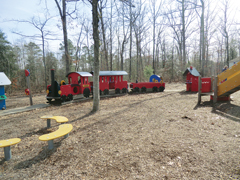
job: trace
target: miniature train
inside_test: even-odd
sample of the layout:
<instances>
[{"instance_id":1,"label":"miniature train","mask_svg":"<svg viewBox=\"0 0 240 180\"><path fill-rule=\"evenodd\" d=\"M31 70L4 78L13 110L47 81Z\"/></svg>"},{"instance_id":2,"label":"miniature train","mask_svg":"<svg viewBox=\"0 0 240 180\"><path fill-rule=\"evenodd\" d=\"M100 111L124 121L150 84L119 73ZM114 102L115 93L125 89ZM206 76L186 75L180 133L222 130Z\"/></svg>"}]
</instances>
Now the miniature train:
<instances>
[{"instance_id":1,"label":"miniature train","mask_svg":"<svg viewBox=\"0 0 240 180\"><path fill-rule=\"evenodd\" d=\"M55 80L54 75L54 71L52 68L51 73L51 85L47 85L47 99L50 104L54 100L59 103L67 101L71 101L75 95L81 94L85 97L89 97L92 93L93 89L93 82L90 82L89 79L93 74L93 72L89 73L90 72L74 72L68 73L66 77L68 78L68 85L62 80L60 84ZM128 82L123 80L123 76L128 74L124 71L99 71L99 89L100 95L108 95L111 89L115 90L115 94L126 93L128 92ZM150 82L142 82L130 83L130 89L134 92L139 92L141 89L141 92L145 92L149 89L152 89L153 92L163 92L165 88L165 84L160 77L156 75L152 75L150 78Z\"/></svg>"}]
</instances>

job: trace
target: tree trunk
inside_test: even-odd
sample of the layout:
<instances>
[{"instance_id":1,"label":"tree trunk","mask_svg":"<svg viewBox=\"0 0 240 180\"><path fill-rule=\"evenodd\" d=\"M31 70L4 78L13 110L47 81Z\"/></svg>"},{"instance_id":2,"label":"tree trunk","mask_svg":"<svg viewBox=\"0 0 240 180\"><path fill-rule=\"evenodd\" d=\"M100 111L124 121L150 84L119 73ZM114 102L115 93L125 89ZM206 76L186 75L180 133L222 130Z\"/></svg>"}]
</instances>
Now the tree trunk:
<instances>
[{"instance_id":1,"label":"tree trunk","mask_svg":"<svg viewBox=\"0 0 240 180\"><path fill-rule=\"evenodd\" d=\"M105 29L103 20L102 5L102 1L99 2L101 2L100 5L101 3L100 11L101 25L103 37L104 51L106 66L106 70L109 70L108 63L108 54L106 44Z\"/></svg>"},{"instance_id":2,"label":"tree trunk","mask_svg":"<svg viewBox=\"0 0 240 180\"><path fill-rule=\"evenodd\" d=\"M57 0L55 0L56 4L58 8L59 12L62 22L63 30L64 44L65 54L66 70L66 74L70 72L70 57L68 52L68 48L67 33L66 17L66 4L65 0L62 0L62 11L59 4Z\"/></svg>"},{"instance_id":3,"label":"tree trunk","mask_svg":"<svg viewBox=\"0 0 240 180\"><path fill-rule=\"evenodd\" d=\"M67 75L70 71L70 58L68 50L68 43L67 32L66 17L66 4L65 0L62 0L63 11L62 18L63 31L64 41L65 54L66 68L66 73Z\"/></svg>"},{"instance_id":4,"label":"tree trunk","mask_svg":"<svg viewBox=\"0 0 240 180\"><path fill-rule=\"evenodd\" d=\"M172 53L172 59L171 70L172 68L171 75L171 81L169 82L172 82L174 77L174 40L173 38L173 42Z\"/></svg>"},{"instance_id":5,"label":"tree trunk","mask_svg":"<svg viewBox=\"0 0 240 180\"><path fill-rule=\"evenodd\" d=\"M119 59L120 51L120 45L119 34L116 36L118 37L118 43L117 56L117 70L121 69L120 68L120 57ZM119 33L119 30L118 32Z\"/></svg>"},{"instance_id":6,"label":"tree trunk","mask_svg":"<svg viewBox=\"0 0 240 180\"><path fill-rule=\"evenodd\" d=\"M229 66L229 40L228 33L225 34L227 34L226 37L226 44L227 58L227 63L226 61L228 68Z\"/></svg>"},{"instance_id":7,"label":"tree trunk","mask_svg":"<svg viewBox=\"0 0 240 180\"><path fill-rule=\"evenodd\" d=\"M120 53L121 61L121 70L122 72L124 68L123 65L123 56L126 40L125 28L124 13L124 6L123 8L123 14L122 18L123 22L123 27L122 25L123 29L123 37L124 35L123 39L124 38L121 44L121 49Z\"/></svg>"},{"instance_id":8,"label":"tree trunk","mask_svg":"<svg viewBox=\"0 0 240 180\"><path fill-rule=\"evenodd\" d=\"M131 1L133 0L130 0L130 43L129 58L130 63L129 66L129 81L131 81L131 63L132 59L131 61L132 46L132 2Z\"/></svg>"},{"instance_id":9,"label":"tree trunk","mask_svg":"<svg viewBox=\"0 0 240 180\"><path fill-rule=\"evenodd\" d=\"M136 72L137 70L137 75L136 79L138 80L139 76L139 41L138 37L139 33L137 28L135 31L136 44L137 56L137 65Z\"/></svg>"},{"instance_id":10,"label":"tree trunk","mask_svg":"<svg viewBox=\"0 0 240 180\"><path fill-rule=\"evenodd\" d=\"M46 66L45 53L45 46L44 42L45 44L43 32L42 33L42 43L43 53L43 57L44 71L45 85L45 90L47 90L47 76L46 78L47 74Z\"/></svg>"},{"instance_id":11,"label":"tree trunk","mask_svg":"<svg viewBox=\"0 0 240 180\"><path fill-rule=\"evenodd\" d=\"M121 57L121 70L122 72L124 68L123 67L123 58L124 48L125 40L125 36L124 39L121 46L122 46L121 49L120 55Z\"/></svg>"},{"instance_id":12,"label":"tree trunk","mask_svg":"<svg viewBox=\"0 0 240 180\"><path fill-rule=\"evenodd\" d=\"M163 57L163 68L165 68L166 60L166 50L165 43L165 39L164 37L163 44L163 52L164 56Z\"/></svg>"},{"instance_id":13,"label":"tree trunk","mask_svg":"<svg viewBox=\"0 0 240 180\"><path fill-rule=\"evenodd\" d=\"M201 76L204 77L205 73L204 66L205 68L205 44L204 29L204 4L203 0L201 0L202 5L202 9L201 22L201 30L202 36L201 36L202 38L201 43L202 41L202 46L201 44L202 50L202 56L201 54L202 58L202 72Z\"/></svg>"},{"instance_id":14,"label":"tree trunk","mask_svg":"<svg viewBox=\"0 0 240 180\"><path fill-rule=\"evenodd\" d=\"M186 41L185 32L186 34L185 29L185 3L184 1L186 0L183 0L182 3L182 41L183 55L183 68L185 68L186 62Z\"/></svg>"},{"instance_id":15,"label":"tree trunk","mask_svg":"<svg viewBox=\"0 0 240 180\"><path fill-rule=\"evenodd\" d=\"M112 49L112 0L111 1L111 15L110 19L111 17L110 26L110 71L114 70L113 69L112 64L113 66L113 62Z\"/></svg>"},{"instance_id":16,"label":"tree trunk","mask_svg":"<svg viewBox=\"0 0 240 180\"><path fill-rule=\"evenodd\" d=\"M95 112L99 110L100 106L100 102L99 87L99 41L98 24L99 21L98 16L98 0L92 0L92 12L93 30L94 48L94 68L93 85L93 104L93 108L92 112Z\"/></svg>"},{"instance_id":17,"label":"tree trunk","mask_svg":"<svg viewBox=\"0 0 240 180\"><path fill-rule=\"evenodd\" d=\"M155 9L155 0L154 1L153 8L154 12L152 13L154 13L153 18L153 74L155 74L155 30L156 20L156 16L155 12L156 14Z\"/></svg>"}]
</instances>

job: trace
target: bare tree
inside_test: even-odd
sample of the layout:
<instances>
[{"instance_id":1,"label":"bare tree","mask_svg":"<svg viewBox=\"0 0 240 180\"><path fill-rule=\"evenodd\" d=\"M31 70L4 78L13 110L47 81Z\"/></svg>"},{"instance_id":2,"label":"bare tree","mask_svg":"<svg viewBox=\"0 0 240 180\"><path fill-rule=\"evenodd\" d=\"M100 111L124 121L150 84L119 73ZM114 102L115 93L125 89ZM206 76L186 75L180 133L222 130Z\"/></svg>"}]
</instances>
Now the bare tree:
<instances>
[{"instance_id":1,"label":"bare tree","mask_svg":"<svg viewBox=\"0 0 240 180\"><path fill-rule=\"evenodd\" d=\"M173 31L175 35L174 38L178 45L177 48L178 57L181 64L181 65L183 64L182 47L182 39L181 28L181 24L177 22L177 18L176 20L173 10L168 10L168 13L166 15L168 21L168 25Z\"/></svg>"},{"instance_id":2,"label":"bare tree","mask_svg":"<svg viewBox=\"0 0 240 180\"><path fill-rule=\"evenodd\" d=\"M145 22L146 12L146 7L142 2L142 0L139 1L141 2L137 3L136 9L136 13L134 15L133 13L134 19L136 19L133 27L134 27L136 47L137 53L137 64L136 69L137 75L136 73L136 78L141 81L142 80L142 76L141 72L143 72L142 52L142 43L144 36L144 32L145 34L149 27L146 21Z\"/></svg>"},{"instance_id":3,"label":"bare tree","mask_svg":"<svg viewBox=\"0 0 240 180\"><path fill-rule=\"evenodd\" d=\"M75 71L78 71L79 69L79 60L80 62L79 54L81 50L81 48L84 38L81 38L83 33L84 27L84 25L86 20L84 17L82 20L81 27L78 37L76 48L75 56L76 62Z\"/></svg>"},{"instance_id":4,"label":"bare tree","mask_svg":"<svg viewBox=\"0 0 240 180\"><path fill-rule=\"evenodd\" d=\"M223 6L222 10L223 14L223 17L220 17L221 22L220 27L219 29L222 35L225 39L226 56L226 63L229 68L229 30L231 26L231 23L229 23L228 15L229 5L230 7L229 2L228 0L225 0L222 2Z\"/></svg>"},{"instance_id":5,"label":"bare tree","mask_svg":"<svg viewBox=\"0 0 240 180\"><path fill-rule=\"evenodd\" d=\"M109 70L108 59L108 52L107 48L106 35L105 26L103 18L103 8L105 8L106 4L106 0L104 5L103 3L103 0L100 0L100 5L99 10L100 16L101 28L102 32L103 44L104 46L103 47L105 60L106 70Z\"/></svg>"},{"instance_id":6,"label":"bare tree","mask_svg":"<svg viewBox=\"0 0 240 180\"><path fill-rule=\"evenodd\" d=\"M61 18L63 34L64 44L65 53L66 69L66 74L70 72L71 59L69 54L68 45L68 39L67 35L68 37L67 30L67 18L66 5L66 1L68 2L75 1L79 1L77 0L62 0L58 1L59 0L55 0L55 2L59 11L59 14ZM61 1L62 1L62 9L60 6L60 1ZM71 15L74 11L72 13L68 13L68 15L70 15L71 17Z\"/></svg>"},{"instance_id":7,"label":"bare tree","mask_svg":"<svg viewBox=\"0 0 240 180\"><path fill-rule=\"evenodd\" d=\"M205 58L205 30L204 32L205 28L204 24L205 22L204 16L205 8L205 2L204 0L200 0L201 5L198 5L196 0L195 4L194 2L195 8L197 8L201 7L201 14L200 16L197 10L197 9L196 10L197 13L200 18L200 35L199 52L199 64L201 67L201 75L204 76L205 72L204 74Z\"/></svg>"},{"instance_id":8,"label":"bare tree","mask_svg":"<svg viewBox=\"0 0 240 180\"><path fill-rule=\"evenodd\" d=\"M129 57L129 64L130 62L129 67L129 81L131 81L131 76L132 70L131 72L132 64L132 0L130 0L130 6L129 4L130 11L130 15L129 13L130 19L130 42Z\"/></svg>"},{"instance_id":9,"label":"bare tree","mask_svg":"<svg viewBox=\"0 0 240 180\"><path fill-rule=\"evenodd\" d=\"M156 31L155 28L156 30L156 24L158 16L159 18L160 13L160 9L162 5L162 1L160 1L160 3L157 7L156 2L156 0L150 0L151 4L150 8L151 10L152 19L153 31L153 73L154 75L156 70L155 63L155 49L156 51L155 44L155 39L156 39L155 35Z\"/></svg>"},{"instance_id":10,"label":"bare tree","mask_svg":"<svg viewBox=\"0 0 240 180\"><path fill-rule=\"evenodd\" d=\"M42 49L42 53L43 59L44 71L45 87L47 90L47 81L46 77L47 75L46 67L45 54L45 44L46 40L54 40L46 36L51 36L54 34L50 32L52 31L46 30L47 23L54 17L48 17L48 16L45 12L45 16L44 19L42 19L39 17L32 17L31 20L12 20L14 21L22 23L27 23L31 25L36 28L36 29L40 31L40 35L37 34L33 35L26 35L19 32L14 31L13 33L17 34L23 37L29 37L37 40L41 39Z\"/></svg>"},{"instance_id":11,"label":"bare tree","mask_svg":"<svg viewBox=\"0 0 240 180\"><path fill-rule=\"evenodd\" d=\"M175 34L175 40L177 41L178 45L177 50L181 63L182 71L185 66L187 61L186 54L187 54L186 47L186 42L190 35L198 29L194 28L190 27L190 26L195 19L195 15L193 14L194 10L194 5L190 1L180 0L176 0L177 4L176 9L170 9L166 14L166 16L168 20L168 26L172 28ZM177 18L181 17L180 18L180 19Z\"/></svg>"},{"instance_id":12,"label":"bare tree","mask_svg":"<svg viewBox=\"0 0 240 180\"><path fill-rule=\"evenodd\" d=\"M93 85L93 104L93 108L92 112L95 112L99 110L100 106L100 102L99 85L99 38L98 27L99 27L98 23L99 23L98 13L99 3L98 5L99 0L87 0L91 3L92 7L92 19L93 31L94 49L94 68Z\"/></svg>"},{"instance_id":13,"label":"bare tree","mask_svg":"<svg viewBox=\"0 0 240 180\"><path fill-rule=\"evenodd\" d=\"M215 9L217 8L212 8L215 10L211 10L210 3L209 1L207 5L206 4L207 11L206 9L205 28L205 38L206 44L205 42L206 46L205 44L206 53L205 64L208 69L209 61L209 54L210 42L217 30L215 26L214 27L214 23L216 16Z\"/></svg>"},{"instance_id":14,"label":"bare tree","mask_svg":"<svg viewBox=\"0 0 240 180\"><path fill-rule=\"evenodd\" d=\"M113 34L112 33L113 29L112 31L112 25L113 13L112 9L113 11L113 5L112 0L109 1L111 1L111 5L110 18L110 69L112 72L113 68L113 60L112 47L113 47L112 38Z\"/></svg>"},{"instance_id":15,"label":"bare tree","mask_svg":"<svg viewBox=\"0 0 240 180\"><path fill-rule=\"evenodd\" d=\"M122 4L122 13L121 11L122 19L122 27L123 35L122 39L120 43L120 56L121 60L120 62L121 70L123 70L124 69L123 64L123 60L125 49L125 45L127 44L128 40L127 36L128 32L128 27L126 31L125 26L125 7L123 2Z\"/></svg>"},{"instance_id":16,"label":"bare tree","mask_svg":"<svg viewBox=\"0 0 240 180\"><path fill-rule=\"evenodd\" d=\"M202 11L201 15L201 19L200 34L200 55L201 53L200 57L202 57L202 64L201 71L202 69L201 74L204 77L205 72L204 71L205 67L204 69L205 61L205 35L204 28L205 30L204 25L204 15L205 7L204 0L200 0L201 2L201 7Z\"/></svg>"}]
</instances>

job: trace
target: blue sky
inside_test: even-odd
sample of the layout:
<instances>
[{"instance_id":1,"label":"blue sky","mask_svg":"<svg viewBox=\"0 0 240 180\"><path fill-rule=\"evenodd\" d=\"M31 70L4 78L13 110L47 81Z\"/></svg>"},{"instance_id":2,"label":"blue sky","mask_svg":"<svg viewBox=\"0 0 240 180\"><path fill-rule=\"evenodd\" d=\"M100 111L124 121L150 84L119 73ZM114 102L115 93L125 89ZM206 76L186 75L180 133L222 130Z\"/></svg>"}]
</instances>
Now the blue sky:
<instances>
[{"instance_id":1,"label":"blue sky","mask_svg":"<svg viewBox=\"0 0 240 180\"><path fill-rule=\"evenodd\" d=\"M14 21L12 22L9 20L30 20L34 16L42 16L44 11L44 5L39 4L40 0L6 0L8 1L3 1L1 2L0 11L1 12L0 17L0 29L4 32L7 37L7 40L12 43L16 43L17 39L21 39L21 36L12 33L12 31L15 31L20 32L26 35L30 35L39 34L40 31L35 28L27 23L19 23ZM53 14L56 14L55 2L53 0L49 0L48 5L49 9L53 11L54 10ZM29 40L30 39L23 38L28 42ZM52 49L56 50L58 48L56 47Z\"/></svg>"},{"instance_id":2,"label":"blue sky","mask_svg":"<svg viewBox=\"0 0 240 180\"><path fill-rule=\"evenodd\" d=\"M0 11L0 29L4 32L7 37L7 40L13 44L19 39L21 39L22 37L11 32L16 31L28 35L40 34L40 31L35 28L31 25L27 23L20 23L13 21L9 20L26 20L31 21L31 17L44 17L45 0L6 0L1 2ZM56 16L47 24L47 28L51 29L52 33L58 34L53 38L58 40L53 41L49 41L49 49L52 51L58 51L59 45L62 41L63 37L62 34L62 30L57 27L57 24L61 25L59 13L54 0L46 0L48 8L50 12L51 16ZM75 4L72 2L67 4L68 7L70 7L70 4ZM28 42L32 39L24 38Z\"/></svg>"},{"instance_id":3,"label":"blue sky","mask_svg":"<svg viewBox=\"0 0 240 180\"><path fill-rule=\"evenodd\" d=\"M56 41L49 41L49 49L52 51L58 51L59 45L62 41L62 30L57 27L57 24L61 26L60 18L59 17L59 13L54 0L5 0L1 1L0 10L0 29L7 35L7 40L13 44L19 39L21 39L21 36L12 33L12 31L16 31L24 33L26 35L30 35L39 34L39 31L31 25L23 23L12 22L8 20L31 20L32 16L39 17L37 16L43 17L44 13L45 2L47 2L48 8L52 16L57 16L46 26L52 31L58 35L53 38L60 40ZM240 0L229 0L231 7L234 11L230 13L234 16L233 18L237 20L239 10L235 10L240 8ZM78 2L82 6L79 9L80 13L85 13L91 20L91 11L89 5L83 4L82 2ZM69 38L72 40L77 37L74 37L73 30L69 27ZM221 4L220 1L222 0L213 0L214 4ZM74 1L69 3L67 3L67 7L74 5ZM31 40L23 38L28 42ZM76 21L74 25L77 25ZM78 29L76 28L75 32Z\"/></svg>"}]
</instances>

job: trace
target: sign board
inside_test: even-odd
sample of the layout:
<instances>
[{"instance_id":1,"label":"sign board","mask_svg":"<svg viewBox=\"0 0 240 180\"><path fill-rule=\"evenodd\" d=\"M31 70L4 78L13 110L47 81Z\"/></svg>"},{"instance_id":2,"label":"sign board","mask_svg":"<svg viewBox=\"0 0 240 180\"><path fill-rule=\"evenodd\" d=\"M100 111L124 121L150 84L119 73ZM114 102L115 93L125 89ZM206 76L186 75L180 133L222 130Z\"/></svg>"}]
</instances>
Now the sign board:
<instances>
[{"instance_id":1,"label":"sign board","mask_svg":"<svg viewBox=\"0 0 240 180\"><path fill-rule=\"evenodd\" d=\"M25 70L25 75L26 77L30 76L30 70L28 69Z\"/></svg>"}]
</instances>

